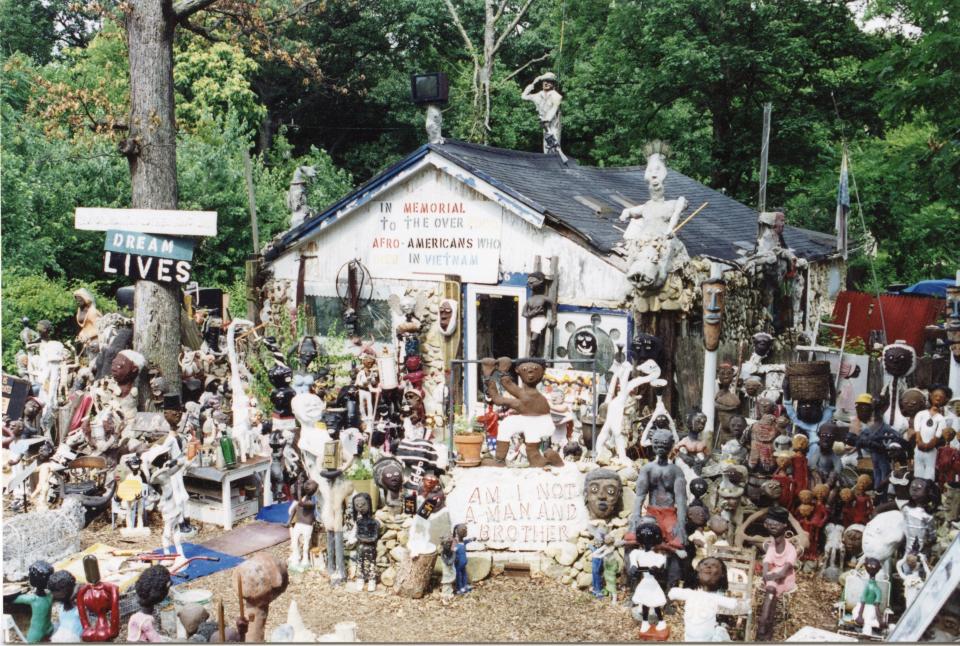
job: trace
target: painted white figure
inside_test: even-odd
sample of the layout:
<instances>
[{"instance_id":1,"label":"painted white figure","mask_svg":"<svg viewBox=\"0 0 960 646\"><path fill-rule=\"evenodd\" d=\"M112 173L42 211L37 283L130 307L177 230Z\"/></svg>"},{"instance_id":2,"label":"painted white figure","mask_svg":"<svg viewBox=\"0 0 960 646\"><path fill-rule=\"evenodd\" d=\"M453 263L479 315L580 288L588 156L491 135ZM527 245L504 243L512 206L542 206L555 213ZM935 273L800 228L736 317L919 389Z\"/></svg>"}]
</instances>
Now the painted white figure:
<instances>
[{"instance_id":1,"label":"painted white figure","mask_svg":"<svg viewBox=\"0 0 960 646\"><path fill-rule=\"evenodd\" d=\"M667 595L670 600L685 602L684 615L684 642L693 642L729 641L729 636L723 628L717 624L717 615L721 607L730 611L737 607L737 600L721 593L687 588L672 588Z\"/></svg>"},{"instance_id":2,"label":"painted white figure","mask_svg":"<svg viewBox=\"0 0 960 646\"><path fill-rule=\"evenodd\" d=\"M158 507L161 513L163 524L161 539L162 550L164 554L168 553L168 548L173 547L173 553L179 555L173 565L178 565L185 561L181 539L180 524L184 521L185 503L178 498L174 484L174 479L179 477L182 484L182 473L186 466L186 457L182 455L175 457L171 455L169 449L161 444L145 452L144 459L148 464L152 464L162 455L167 458L162 467L150 469L149 484L160 492Z\"/></svg>"},{"instance_id":3,"label":"painted white figure","mask_svg":"<svg viewBox=\"0 0 960 646\"><path fill-rule=\"evenodd\" d=\"M316 504L314 497L318 490L318 483L309 479L303 486L300 498L290 506L288 524L290 528L290 556L288 562L292 568L309 568L310 562L309 554L316 516Z\"/></svg>"},{"instance_id":4,"label":"painted white figure","mask_svg":"<svg viewBox=\"0 0 960 646\"><path fill-rule=\"evenodd\" d=\"M743 363L740 372L740 377L744 383L753 376L760 379L763 385L761 392L754 397L750 397L749 393L745 393L749 399L755 402L765 398L777 404L782 399L783 385L786 374L786 364L769 363L767 359L771 356L774 341L773 336L767 333L762 332L754 335L752 340L754 347L749 359ZM747 416L752 418L757 417L755 409L751 408Z\"/></svg>"},{"instance_id":5,"label":"painted white figure","mask_svg":"<svg viewBox=\"0 0 960 646\"><path fill-rule=\"evenodd\" d=\"M668 171L665 161L669 149L659 141L654 141L645 148L647 163L644 175L650 194L650 199L641 205L625 208L619 218L621 222L629 222L624 235L628 256L628 278L642 289L658 289L663 286L669 274L684 265L689 259L685 246L673 233L679 222L680 215L688 204L684 197L666 201L664 184Z\"/></svg>"},{"instance_id":6,"label":"painted white figure","mask_svg":"<svg viewBox=\"0 0 960 646\"><path fill-rule=\"evenodd\" d=\"M125 478L118 485L116 494L120 501L120 507L124 511L125 521L125 526L121 531L121 535L135 535L144 534L149 535L149 528L144 527L144 511L146 492L141 458L136 454L129 454L129 457L125 455L128 472Z\"/></svg>"},{"instance_id":7,"label":"painted white figure","mask_svg":"<svg viewBox=\"0 0 960 646\"><path fill-rule=\"evenodd\" d=\"M908 552L905 556L898 561L896 565L896 571L903 582L906 605L905 607L909 608L922 588L926 579L930 572L930 568L925 556L921 553Z\"/></svg>"},{"instance_id":8,"label":"painted white figure","mask_svg":"<svg viewBox=\"0 0 960 646\"><path fill-rule=\"evenodd\" d=\"M884 415L884 420L897 431L902 433L909 427L910 421L900 410L900 398L908 388L905 377L909 376L915 371L917 363L916 351L903 340L897 340L883 348L884 378L884 384L880 394L880 399L887 402L888 407Z\"/></svg>"},{"instance_id":9,"label":"painted white figure","mask_svg":"<svg viewBox=\"0 0 960 646\"><path fill-rule=\"evenodd\" d=\"M614 374L608 390L608 403L605 421L598 436L596 445L599 451L604 451L612 439L616 449L618 462L625 465L632 463L626 453L627 441L626 432L624 428L624 412L631 392L642 384L660 381L661 370L655 361L648 360L637 368L642 375L633 379L629 378L632 368L631 364L624 364L618 373Z\"/></svg>"},{"instance_id":10,"label":"painted white figure","mask_svg":"<svg viewBox=\"0 0 960 646\"><path fill-rule=\"evenodd\" d=\"M943 430L946 425L946 419L943 414L929 410L922 410L916 414L913 425L919 439L929 445L935 439L942 438ZM937 453L936 449L924 451L914 447L914 477L930 480L936 480L936 461Z\"/></svg>"},{"instance_id":11,"label":"painted white figure","mask_svg":"<svg viewBox=\"0 0 960 646\"><path fill-rule=\"evenodd\" d=\"M231 408L232 412L232 436L236 441L238 459L241 463L246 461L254 452L254 443L252 435L250 420L250 399L246 385L241 377L240 366L240 361L237 354L235 339L237 326L253 327L254 323L241 319L235 319L230 322L227 332L228 357L230 365L230 381L232 396Z\"/></svg>"},{"instance_id":12,"label":"painted white figure","mask_svg":"<svg viewBox=\"0 0 960 646\"><path fill-rule=\"evenodd\" d=\"M291 210L290 221L290 228L295 227L302 223L306 218L313 214L313 210L307 205L308 185L316 178L317 172L313 166L298 166L295 171L286 196L286 207Z\"/></svg>"},{"instance_id":13,"label":"painted white figure","mask_svg":"<svg viewBox=\"0 0 960 646\"><path fill-rule=\"evenodd\" d=\"M375 416L377 403L381 392L379 371L377 367L376 356L366 354L361 357L362 367L358 372L355 382L357 391L361 418L365 420L371 427Z\"/></svg>"},{"instance_id":14,"label":"painted white figure","mask_svg":"<svg viewBox=\"0 0 960 646\"><path fill-rule=\"evenodd\" d=\"M533 102L536 109L543 131L543 152L547 154L553 152L559 152L561 148L561 104L564 97L556 90L557 78L551 71L539 76L531 83L524 88L520 98Z\"/></svg>"}]
</instances>

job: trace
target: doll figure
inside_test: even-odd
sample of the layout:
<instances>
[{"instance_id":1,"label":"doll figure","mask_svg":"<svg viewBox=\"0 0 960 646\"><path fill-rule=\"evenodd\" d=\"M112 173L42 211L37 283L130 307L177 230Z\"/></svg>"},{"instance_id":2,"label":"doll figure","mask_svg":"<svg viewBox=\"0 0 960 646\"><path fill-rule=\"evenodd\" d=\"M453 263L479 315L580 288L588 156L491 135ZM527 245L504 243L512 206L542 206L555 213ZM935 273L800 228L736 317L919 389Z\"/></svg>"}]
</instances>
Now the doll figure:
<instances>
[{"instance_id":1,"label":"doll figure","mask_svg":"<svg viewBox=\"0 0 960 646\"><path fill-rule=\"evenodd\" d=\"M930 390L929 399L930 408L919 411L913 418L913 437L915 441L914 458L914 477L930 480L936 480L936 470L937 446L946 425L946 420L943 414L945 405L952 397L952 391L948 387L940 385L933 385Z\"/></svg>"},{"instance_id":2,"label":"doll figure","mask_svg":"<svg viewBox=\"0 0 960 646\"><path fill-rule=\"evenodd\" d=\"M126 477L117 486L115 498L120 501L120 506L126 513L125 526L120 532L125 535L149 534L149 528L144 527L144 474L142 470L142 459L135 453L126 458L126 463L128 470Z\"/></svg>"},{"instance_id":3,"label":"doll figure","mask_svg":"<svg viewBox=\"0 0 960 646\"><path fill-rule=\"evenodd\" d=\"M668 596L670 600L684 601L684 642L730 641L729 635L717 622L717 614L720 609L734 610L737 605L737 600L724 594L728 585L726 566L719 558L709 557L701 560L696 569L697 581L697 589L672 587Z\"/></svg>"},{"instance_id":4,"label":"doll figure","mask_svg":"<svg viewBox=\"0 0 960 646\"><path fill-rule=\"evenodd\" d=\"M499 423L495 456L490 466L505 466L511 439L515 436L523 436L529 467L563 466L563 460L553 448L541 453L540 442L551 437L555 428L547 399L537 388L544 377L546 364L542 359L530 358L518 360L516 370L522 385L518 385L507 375L513 363L509 358L502 357L497 360L486 358L481 361L481 368L486 384L487 395L495 405L508 407L520 414L507 417ZM493 372L495 365L501 374L500 384L510 396L500 395L493 377Z\"/></svg>"},{"instance_id":5,"label":"doll figure","mask_svg":"<svg viewBox=\"0 0 960 646\"><path fill-rule=\"evenodd\" d=\"M792 509L795 501L797 492L795 479L793 478L792 465L793 452L789 449L775 451L776 468L771 478L778 482L781 488L781 495L777 503L788 509Z\"/></svg>"},{"instance_id":6,"label":"doll figure","mask_svg":"<svg viewBox=\"0 0 960 646\"><path fill-rule=\"evenodd\" d=\"M591 553L591 573L592 577L591 586L591 592L596 599L601 599L604 594L604 582L603 578L604 562L605 557L614 549L606 544L606 532L600 529L595 533L592 544L588 547Z\"/></svg>"},{"instance_id":7,"label":"doll figure","mask_svg":"<svg viewBox=\"0 0 960 646\"><path fill-rule=\"evenodd\" d=\"M361 492L354 495L352 499L352 508L356 524L357 552L357 574L361 581L366 583L367 591L372 592L376 590L377 576L376 558L377 554L377 543L380 531L380 524L373 516L372 501L369 494Z\"/></svg>"},{"instance_id":8,"label":"doll figure","mask_svg":"<svg viewBox=\"0 0 960 646\"><path fill-rule=\"evenodd\" d=\"M803 560L815 560L819 558L819 546L820 534L827 521L827 511L824 505L818 501L810 490L801 490L797 496L798 503L797 508L798 521L803 529L809 536L809 544L803 554Z\"/></svg>"},{"instance_id":9,"label":"doll figure","mask_svg":"<svg viewBox=\"0 0 960 646\"><path fill-rule=\"evenodd\" d=\"M49 578L48 585L53 601L57 603L59 607L58 621L54 623L54 631L50 638L52 643L73 643L80 642L83 628L80 621L78 609L76 603L76 579L69 571L61 570L53 573Z\"/></svg>"},{"instance_id":10,"label":"doll figure","mask_svg":"<svg viewBox=\"0 0 960 646\"><path fill-rule=\"evenodd\" d=\"M864 562L864 568L869 575L859 601L853 609L853 614L855 622L862 627L862 634L869 637L873 635L873 628L885 628L886 621L880 612L882 597L882 592L877 582L876 577L882 566L878 559L871 557L867 557Z\"/></svg>"},{"instance_id":11,"label":"doll figure","mask_svg":"<svg viewBox=\"0 0 960 646\"><path fill-rule=\"evenodd\" d=\"M944 514L946 522L952 522L960 520L960 449L955 446L956 431L951 426L946 426L943 431L943 439L944 445L939 448L937 454L937 481L941 488Z\"/></svg>"},{"instance_id":12,"label":"doll figure","mask_svg":"<svg viewBox=\"0 0 960 646\"><path fill-rule=\"evenodd\" d=\"M88 555L83 558L84 577L87 583L80 587L77 596L77 605L81 624L83 627L82 640L86 642L102 642L114 640L119 635L120 629L119 588L114 584L101 581L98 561L95 555ZM96 618L92 624L89 617L91 613Z\"/></svg>"},{"instance_id":13,"label":"doll figure","mask_svg":"<svg viewBox=\"0 0 960 646\"><path fill-rule=\"evenodd\" d=\"M177 499L173 479L181 474L186 466L185 454L173 459L164 445L158 445L144 454L146 460L152 465L149 484L160 492L160 498L158 505L163 521L163 529L161 537L163 552L167 553L168 548L173 547L173 554L177 554L175 565L184 562L182 543L181 524L184 519L185 506Z\"/></svg>"},{"instance_id":14,"label":"doll figure","mask_svg":"<svg viewBox=\"0 0 960 646\"><path fill-rule=\"evenodd\" d=\"M772 641L776 603L783 594L793 592L796 588L796 572L797 553L792 543L786 540L785 534L788 527L788 511L780 507L773 507L768 511L764 522L764 526L771 538L766 542L762 568L763 576L764 596L758 619L757 633L756 637L758 641Z\"/></svg>"},{"instance_id":15,"label":"doll figure","mask_svg":"<svg viewBox=\"0 0 960 646\"><path fill-rule=\"evenodd\" d=\"M404 365L405 373L402 380L412 389L419 393L423 393L423 382L426 377L422 364L422 359L419 354L409 354L404 361Z\"/></svg>"},{"instance_id":16,"label":"doll figure","mask_svg":"<svg viewBox=\"0 0 960 646\"><path fill-rule=\"evenodd\" d=\"M288 562L291 568L298 569L309 567L309 552L311 545L316 515L316 495L319 487L317 482L313 480L307 480L302 487L300 498L289 507L288 526L290 530L290 556Z\"/></svg>"},{"instance_id":17,"label":"doll figure","mask_svg":"<svg viewBox=\"0 0 960 646\"><path fill-rule=\"evenodd\" d=\"M710 452L708 447L702 436L706 426L707 416L701 412L697 411L689 415L687 420L688 434L676 444L677 457L685 463L697 476L702 471Z\"/></svg>"},{"instance_id":18,"label":"doll figure","mask_svg":"<svg viewBox=\"0 0 960 646\"><path fill-rule=\"evenodd\" d=\"M470 587L466 568L468 560L466 550L467 543L472 542L473 539L467 538L467 524L459 523L453 529L456 540L455 547L456 556L455 560L456 588L456 594L465 594L473 590L471 585Z\"/></svg>"},{"instance_id":19,"label":"doll figure","mask_svg":"<svg viewBox=\"0 0 960 646\"><path fill-rule=\"evenodd\" d=\"M936 486L933 481L922 478L914 478L909 485L909 500L901 510L905 525L905 535L907 547L928 555L935 541L935 533L934 518L928 509L931 504L933 492Z\"/></svg>"},{"instance_id":20,"label":"doll figure","mask_svg":"<svg viewBox=\"0 0 960 646\"><path fill-rule=\"evenodd\" d=\"M440 542L440 552L439 559L442 571L441 578L441 597L448 600L454 596L454 584L456 580L456 570L455 566L456 554L454 547L454 539L450 536L443 536Z\"/></svg>"},{"instance_id":21,"label":"doll figure","mask_svg":"<svg viewBox=\"0 0 960 646\"><path fill-rule=\"evenodd\" d=\"M930 572L930 568L925 556L921 553L909 551L896 563L896 570L903 582L906 608L910 607L922 588Z\"/></svg>"},{"instance_id":22,"label":"doll figure","mask_svg":"<svg viewBox=\"0 0 960 646\"><path fill-rule=\"evenodd\" d=\"M841 489L839 494L841 511L841 522L844 527L848 526L854 523L853 519L854 509L854 501L853 490L845 487Z\"/></svg>"},{"instance_id":23,"label":"doll figure","mask_svg":"<svg viewBox=\"0 0 960 646\"><path fill-rule=\"evenodd\" d=\"M753 472L769 474L774 471L776 464L774 458L773 442L777 435L776 418L769 414L764 414L759 421L750 426L741 438L740 443L750 448L747 466Z\"/></svg>"},{"instance_id":24,"label":"doll figure","mask_svg":"<svg viewBox=\"0 0 960 646\"><path fill-rule=\"evenodd\" d=\"M636 532L639 547L630 552L629 560L631 577L642 576L632 596L633 605L639 606L642 619L639 635L641 639L648 638L651 627L649 620L651 610L655 613L658 620L654 630L658 640L664 640L670 635L664 618L663 609L667 601L660 584L655 577L655 571L663 571L666 566L666 556L653 550L663 543L663 536L659 526L653 522L642 522Z\"/></svg>"},{"instance_id":25,"label":"doll figure","mask_svg":"<svg viewBox=\"0 0 960 646\"><path fill-rule=\"evenodd\" d=\"M603 574L605 585L604 591L606 595L610 597L612 605L616 605L617 601L617 582L618 576L621 570L621 562L615 551L611 551L604 560L604 569ZM608 535L606 540L612 545L614 544L614 539L612 535Z\"/></svg>"},{"instance_id":26,"label":"doll figure","mask_svg":"<svg viewBox=\"0 0 960 646\"><path fill-rule=\"evenodd\" d=\"M162 565L154 565L142 572L135 585L140 610L131 616L128 623L128 632L127 639L131 642L155 642L166 641L155 627L154 608L167 597L171 584L171 576L167 568Z\"/></svg>"},{"instance_id":27,"label":"doll figure","mask_svg":"<svg viewBox=\"0 0 960 646\"><path fill-rule=\"evenodd\" d=\"M370 425L374 419L376 408L381 392L379 371L374 355L367 353L361 357L362 368L358 371L355 382L358 396L361 417Z\"/></svg>"},{"instance_id":28,"label":"doll figure","mask_svg":"<svg viewBox=\"0 0 960 646\"><path fill-rule=\"evenodd\" d=\"M853 489L853 510L851 518L853 523L865 524L872 518L874 511L874 506L872 498L868 491L871 487L873 481L871 476L863 474L859 476Z\"/></svg>"},{"instance_id":29,"label":"doll figure","mask_svg":"<svg viewBox=\"0 0 960 646\"><path fill-rule=\"evenodd\" d=\"M51 620L51 611L54 598L48 591L49 581L54 572L52 567L47 561L36 561L30 567L28 573L29 582L33 592L18 595L14 600L14 604L27 605L31 607L31 618L26 637L28 643L37 643L45 640L53 631Z\"/></svg>"}]
</instances>

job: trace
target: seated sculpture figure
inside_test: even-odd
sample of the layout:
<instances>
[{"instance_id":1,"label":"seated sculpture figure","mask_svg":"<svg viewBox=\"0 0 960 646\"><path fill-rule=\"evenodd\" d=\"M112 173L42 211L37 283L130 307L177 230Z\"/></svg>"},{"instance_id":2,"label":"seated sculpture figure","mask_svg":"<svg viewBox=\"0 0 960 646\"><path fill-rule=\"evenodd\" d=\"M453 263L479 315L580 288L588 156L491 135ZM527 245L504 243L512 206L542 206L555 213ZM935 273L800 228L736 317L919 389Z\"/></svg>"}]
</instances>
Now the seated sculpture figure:
<instances>
[{"instance_id":1,"label":"seated sculpture figure","mask_svg":"<svg viewBox=\"0 0 960 646\"><path fill-rule=\"evenodd\" d=\"M664 183L668 172L665 159L669 151L665 144L656 140L645 148L647 163L644 175L650 192L650 199L643 204L624 209L619 217L621 222L629 222L624 235L628 256L628 278L641 289L655 291L663 287L670 273L682 267L689 259L685 246L673 233L678 223L680 215L688 203L684 197L666 201Z\"/></svg>"}]
</instances>

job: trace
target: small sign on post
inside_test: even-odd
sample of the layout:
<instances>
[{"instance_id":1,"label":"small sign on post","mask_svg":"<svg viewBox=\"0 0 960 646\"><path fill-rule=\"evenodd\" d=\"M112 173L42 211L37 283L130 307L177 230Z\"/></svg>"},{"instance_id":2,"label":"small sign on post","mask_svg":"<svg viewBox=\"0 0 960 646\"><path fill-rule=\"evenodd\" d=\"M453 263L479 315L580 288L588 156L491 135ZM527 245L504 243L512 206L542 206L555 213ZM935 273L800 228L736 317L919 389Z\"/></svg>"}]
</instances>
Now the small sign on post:
<instances>
[{"instance_id":1,"label":"small sign on post","mask_svg":"<svg viewBox=\"0 0 960 646\"><path fill-rule=\"evenodd\" d=\"M217 213L213 211L190 211L143 209L86 208L78 207L75 213L75 228L80 230L109 231L115 230L178 236L210 237L217 235Z\"/></svg>"},{"instance_id":2,"label":"small sign on post","mask_svg":"<svg viewBox=\"0 0 960 646\"><path fill-rule=\"evenodd\" d=\"M189 238L180 238L157 236L145 233L115 230L109 230L106 234L104 250L113 252L126 253L188 261L192 260L194 245L194 240Z\"/></svg>"},{"instance_id":3,"label":"small sign on post","mask_svg":"<svg viewBox=\"0 0 960 646\"><path fill-rule=\"evenodd\" d=\"M105 252L103 269L106 274L120 274L138 280L146 280L163 283L177 282L182 284L190 281L191 263L187 261L125 253Z\"/></svg>"}]
</instances>

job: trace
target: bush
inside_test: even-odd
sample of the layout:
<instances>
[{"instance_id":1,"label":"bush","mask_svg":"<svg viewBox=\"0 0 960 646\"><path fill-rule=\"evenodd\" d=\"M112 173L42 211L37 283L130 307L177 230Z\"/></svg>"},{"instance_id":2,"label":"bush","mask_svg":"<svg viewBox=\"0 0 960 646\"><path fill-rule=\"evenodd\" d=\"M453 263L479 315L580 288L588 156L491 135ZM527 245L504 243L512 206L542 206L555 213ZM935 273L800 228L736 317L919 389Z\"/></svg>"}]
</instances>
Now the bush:
<instances>
[{"instance_id":1,"label":"bush","mask_svg":"<svg viewBox=\"0 0 960 646\"><path fill-rule=\"evenodd\" d=\"M48 320L54 325L52 338L66 342L74 338L78 330L75 320L76 304L72 294L77 287L84 286L94 295L98 309L102 312L116 311L117 307L114 301L103 296L87 285L69 285L62 281L50 279L42 275L25 275L4 271L2 279L2 358L4 370L15 372L15 354L24 347L18 335L22 327L21 320L24 316L30 319L30 326L34 328L39 320Z\"/></svg>"}]
</instances>

